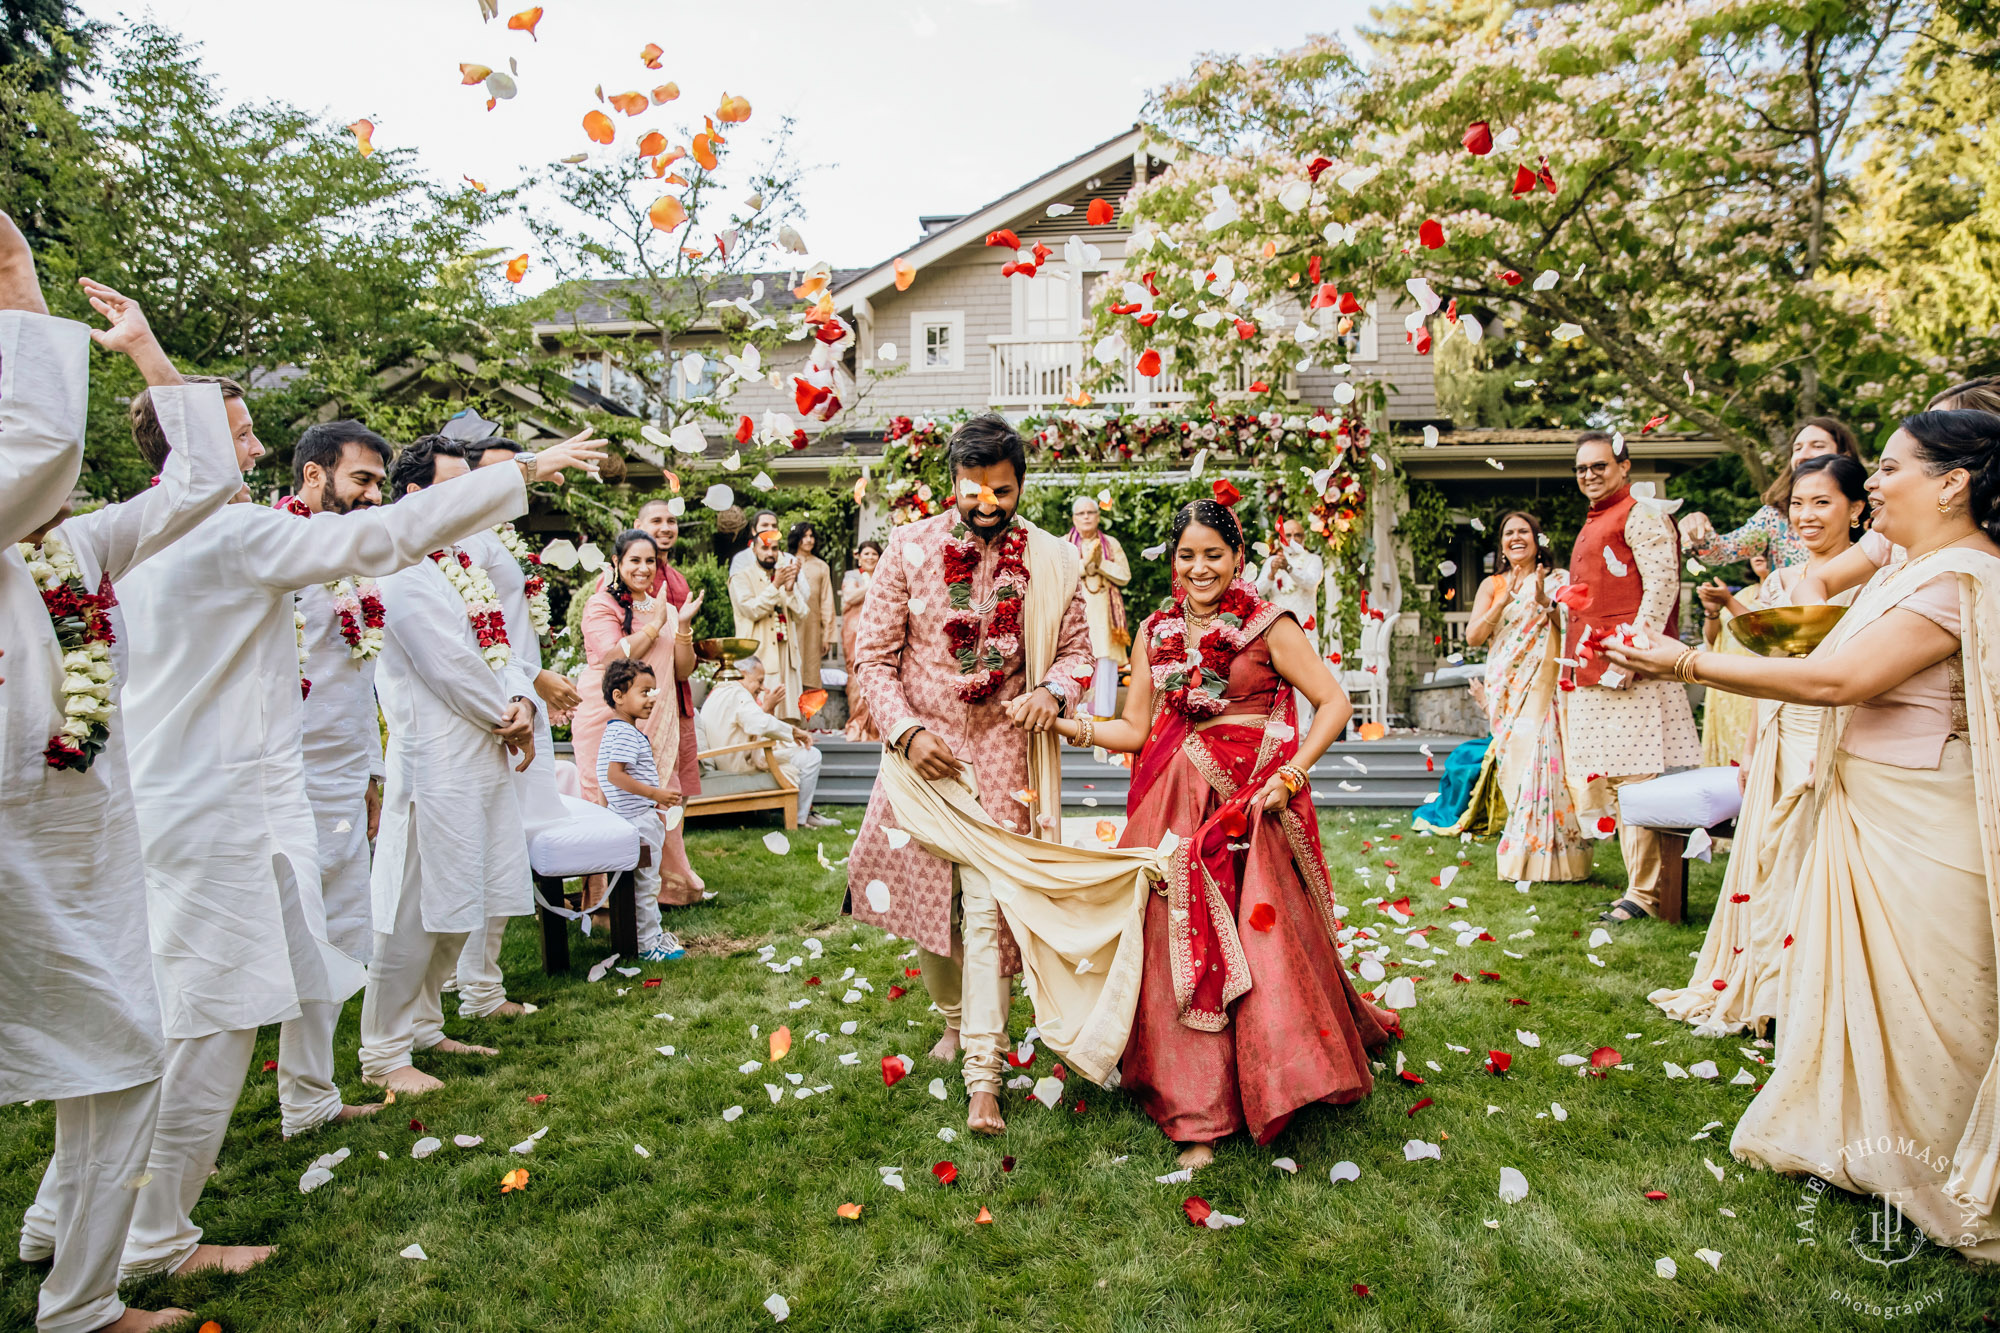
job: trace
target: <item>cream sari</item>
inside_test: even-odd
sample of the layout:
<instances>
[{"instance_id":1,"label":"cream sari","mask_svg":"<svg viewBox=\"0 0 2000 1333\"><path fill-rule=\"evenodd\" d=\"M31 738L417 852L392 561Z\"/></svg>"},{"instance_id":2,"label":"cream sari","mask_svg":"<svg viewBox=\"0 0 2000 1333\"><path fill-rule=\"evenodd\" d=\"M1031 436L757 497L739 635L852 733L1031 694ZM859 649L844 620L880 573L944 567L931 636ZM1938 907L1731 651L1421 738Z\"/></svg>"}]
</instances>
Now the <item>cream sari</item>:
<instances>
[{"instance_id":1,"label":"cream sari","mask_svg":"<svg viewBox=\"0 0 2000 1333\"><path fill-rule=\"evenodd\" d=\"M1937 769L1915 770L1866 760L1838 749L1853 709L1838 709L1818 744L1815 824L1781 954L1777 1068L1736 1127L1730 1149L1739 1159L1789 1173L1811 1173L1854 1193L1883 1195L1929 1238L1983 1260L2000 1260L2000 981L1994 962L2000 932L2000 561L1979 551L1947 550L1879 572L1818 652L1831 653L1921 585L1914 575L1956 574L1960 592L1968 740L1949 740Z\"/></svg>"},{"instance_id":2,"label":"cream sari","mask_svg":"<svg viewBox=\"0 0 2000 1333\"><path fill-rule=\"evenodd\" d=\"M1713 916L1687 986L1655 990L1647 998L1673 1018L1696 1025L1696 1035L1719 1036L1752 1028L1761 1034L1777 1012L1780 968L1802 866L1812 843L1815 823L1811 782L1825 708L1728 695L1754 706L1754 748L1744 778L1744 800L1736 821L1734 844ZM1772 573L1752 603L1759 608L1792 605L1791 590L1807 571L1802 563ZM1855 591L1834 597L1834 604L1851 605ZM1735 644L1725 627L1723 638Z\"/></svg>"}]
</instances>

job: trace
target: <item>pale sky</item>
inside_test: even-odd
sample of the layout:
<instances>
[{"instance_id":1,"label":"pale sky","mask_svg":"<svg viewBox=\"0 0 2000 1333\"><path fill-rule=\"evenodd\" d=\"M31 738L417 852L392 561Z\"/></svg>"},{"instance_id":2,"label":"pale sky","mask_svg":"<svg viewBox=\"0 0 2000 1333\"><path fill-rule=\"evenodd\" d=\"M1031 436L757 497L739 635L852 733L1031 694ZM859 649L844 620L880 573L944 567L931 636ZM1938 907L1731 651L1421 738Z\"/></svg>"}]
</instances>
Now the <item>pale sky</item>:
<instances>
[{"instance_id":1,"label":"pale sky","mask_svg":"<svg viewBox=\"0 0 2000 1333\"><path fill-rule=\"evenodd\" d=\"M477 0L81 0L90 18L149 15L201 43L203 62L229 100L283 99L344 124L363 116L375 121L377 148L414 147L424 170L442 181L468 174L499 188L564 155L583 150L628 152L651 127L681 143L726 92L750 99L754 117L732 134L724 165L758 159L761 139L786 113L796 118L795 153L809 167L800 230L816 259L842 266L874 264L916 240L918 215L968 212L1125 129L1138 117L1146 90L1186 70L1201 52L1274 51L1331 28L1352 40L1352 25L1366 18L1367 0L1107 3L1102 0L739 0L545 0L536 40L504 26L526 0L500 0L500 19L482 23ZM580 122L603 92L645 91L671 78L683 89L681 99L631 119L613 112L619 139L607 151L588 142ZM509 56L519 61L519 95L489 114L482 89L460 85L460 61L506 70ZM524 227L488 235L493 245L530 248ZM637 52L650 41L666 49L659 71L644 68Z\"/></svg>"}]
</instances>

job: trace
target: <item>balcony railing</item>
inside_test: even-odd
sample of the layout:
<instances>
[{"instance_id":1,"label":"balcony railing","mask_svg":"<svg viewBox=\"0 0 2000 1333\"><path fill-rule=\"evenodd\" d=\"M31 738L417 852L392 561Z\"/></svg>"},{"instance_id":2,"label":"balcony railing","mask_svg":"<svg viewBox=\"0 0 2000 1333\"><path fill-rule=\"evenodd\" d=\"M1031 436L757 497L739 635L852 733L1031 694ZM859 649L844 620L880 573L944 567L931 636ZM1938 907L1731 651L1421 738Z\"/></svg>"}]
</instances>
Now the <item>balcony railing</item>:
<instances>
[{"instance_id":1,"label":"balcony railing","mask_svg":"<svg viewBox=\"0 0 2000 1333\"><path fill-rule=\"evenodd\" d=\"M1027 411L1064 407L1085 374L1099 369L1089 358L1089 345L1079 339L1050 339L1023 337L990 337L991 381L989 406ZM1091 391L1092 405L1114 405L1142 410L1156 406L1188 402L1194 398L1177 367L1168 366L1157 376L1138 375L1135 353L1128 351L1109 382ZM1223 395L1245 393L1248 380L1240 367L1225 373Z\"/></svg>"}]
</instances>

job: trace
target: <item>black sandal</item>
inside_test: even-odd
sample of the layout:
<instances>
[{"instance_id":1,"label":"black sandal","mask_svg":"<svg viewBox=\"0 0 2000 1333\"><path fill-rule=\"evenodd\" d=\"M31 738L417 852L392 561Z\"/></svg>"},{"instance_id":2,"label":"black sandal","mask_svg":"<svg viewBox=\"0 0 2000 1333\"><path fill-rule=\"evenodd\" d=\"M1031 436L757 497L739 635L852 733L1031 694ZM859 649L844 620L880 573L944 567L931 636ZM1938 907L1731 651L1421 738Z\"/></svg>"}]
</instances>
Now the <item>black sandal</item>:
<instances>
[{"instance_id":1,"label":"black sandal","mask_svg":"<svg viewBox=\"0 0 2000 1333\"><path fill-rule=\"evenodd\" d=\"M1646 909L1630 899L1622 898L1612 904L1608 910L1600 914L1599 920L1617 923L1622 923L1651 916Z\"/></svg>"}]
</instances>

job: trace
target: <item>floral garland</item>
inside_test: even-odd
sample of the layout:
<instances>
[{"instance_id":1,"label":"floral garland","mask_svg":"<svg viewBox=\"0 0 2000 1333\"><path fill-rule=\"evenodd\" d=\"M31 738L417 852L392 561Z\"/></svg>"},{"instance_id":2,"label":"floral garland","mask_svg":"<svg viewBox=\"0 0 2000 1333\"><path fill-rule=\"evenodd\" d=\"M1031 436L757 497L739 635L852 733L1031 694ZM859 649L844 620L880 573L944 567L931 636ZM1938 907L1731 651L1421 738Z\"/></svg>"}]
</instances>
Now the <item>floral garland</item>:
<instances>
[{"instance_id":1,"label":"floral garland","mask_svg":"<svg viewBox=\"0 0 2000 1333\"><path fill-rule=\"evenodd\" d=\"M85 591L80 568L64 541L52 532L45 536L40 546L24 541L16 544L40 592L55 633L62 660L62 723L43 751L46 763L53 768L86 772L108 741L115 706L111 701L115 672L110 649L115 640L108 609L118 604L107 575L95 595Z\"/></svg>"},{"instance_id":2,"label":"floral garland","mask_svg":"<svg viewBox=\"0 0 2000 1333\"><path fill-rule=\"evenodd\" d=\"M963 702L978 703L990 698L1005 683L1007 660L1021 651L1023 597L1030 578L1024 559L1028 534L1017 522L1001 537L995 576L993 609L984 618L972 609L972 578L981 561L981 546L969 534L962 514L955 522L944 548L945 581L952 610L945 623L946 638L958 663L961 679L956 691Z\"/></svg>"},{"instance_id":3,"label":"floral garland","mask_svg":"<svg viewBox=\"0 0 2000 1333\"><path fill-rule=\"evenodd\" d=\"M1171 607L1152 616L1149 654L1154 686L1168 706L1193 719L1222 715L1228 706L1224 698L1233 659L1249 642L1243 629L1260 604L1252 585L1239 577L1226 590L1209 627L1190 652L1187 637L1185 596L1176 599Z\"/></svg>"},{"instance_id":4,"label":"floral garland","mask_svg":"<svg viewBox=\"0 0 2000 1333\"><path fill-rule=\"evenodd\" d=\"M468 617L479 643L482 656L492 670L499 671L512 659L503 611L499 603L496 589L484 568L474 563L466 552L454 546L430 553L429 558L436 563L466 606Z\"/></svg>"},{"instance_id":5,"label":"floral garland","mask_svg":"<svg viewBox=\"0 0 2000 1333\"><path fill-rule=\"evenodd\" d=\"M512 523L500 524L494 531L502 544L522 568L524 573L524 587L532 631L537 638L546 638L553 622L547 579L539 572L542 562L540 555L531 551Z\"/></svg>"},{"instance_id":6,"label":"floral garland","mask_svg":"<svg viewBox=\"0 0 2000 1333\"><path fill-rule=\"evenodd\" d=\"M385 610L376 584L371 580L344 577L322 585L334 602L336 624L353 660L370 661L380 655L384 641ZM298 497L281 498L274 507L303 518L312 518L313 511ZM305 667L304 625L301 617L299 624L301 639L301 670ZM304 682L305 688L309 692L311 682Z\"/></svg>"},{"instance_id":7,"label":"floral garland","mask_svg":"<svg viewBox=\"0 0 2000 1333\"><path fill-rule=\"evenodd\" d=\"M306 676L309 655L307 641L307 622L295 596L293 596L295 634L302 699L309 698L313 683Z\"/></svg>"}]
</instances>

